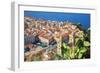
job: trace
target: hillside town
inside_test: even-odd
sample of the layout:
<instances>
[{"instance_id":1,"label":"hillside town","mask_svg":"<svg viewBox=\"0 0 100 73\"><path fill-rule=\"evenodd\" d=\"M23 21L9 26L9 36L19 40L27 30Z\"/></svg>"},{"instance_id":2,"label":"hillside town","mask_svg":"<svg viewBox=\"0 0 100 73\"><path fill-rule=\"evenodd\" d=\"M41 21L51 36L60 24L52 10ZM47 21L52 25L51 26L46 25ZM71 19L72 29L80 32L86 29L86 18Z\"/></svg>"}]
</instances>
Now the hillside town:
<instances>
[{"instance_id":1,"label":"hillside town","mask_svg":"<svg viewBox=\"0 0 100 73\"><path fill-rule=\"evenodd\" d=\"M54 21L42 19L40 18L41 19L36 19L32 17L26 17L25 15L24 20L24 61L28 62L35 61L42 61L53 60L57 60L59 59L54 56L58 56L62 59L64 59L62 49L63 51L62 44L64 47L64 44L66 49L66 45L68 45L67 48L69 47L73 50L74 50L76 46L75 47L75 42L76 42L75 38L82 38L84 36L84 32L81 30L75 25L71 22L65 21L67 22L59 21ZM73 52L74 55L71 56L73 59L75 54L75 52Z\"/></svg>"}]
</instances>

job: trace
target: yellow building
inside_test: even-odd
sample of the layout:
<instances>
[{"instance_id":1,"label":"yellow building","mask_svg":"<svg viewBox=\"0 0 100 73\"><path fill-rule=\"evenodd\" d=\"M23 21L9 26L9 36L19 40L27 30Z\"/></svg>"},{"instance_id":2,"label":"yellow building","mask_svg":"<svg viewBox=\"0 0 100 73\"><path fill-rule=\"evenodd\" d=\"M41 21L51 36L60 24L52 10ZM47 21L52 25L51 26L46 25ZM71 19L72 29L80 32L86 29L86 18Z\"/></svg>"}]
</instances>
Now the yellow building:
<instances>
[{"instance_id":1,"label":"yellow building","mask_svg":"<svg viewBox=\"0 0 100 73\"><path fill-rule=\"evenodd\" d=\"M61 50L62 38L62 34L61 36L60 32L55 32L54 39L56 40L57 44L57 54L61 55Z\"/></svg>"}]
</instances>

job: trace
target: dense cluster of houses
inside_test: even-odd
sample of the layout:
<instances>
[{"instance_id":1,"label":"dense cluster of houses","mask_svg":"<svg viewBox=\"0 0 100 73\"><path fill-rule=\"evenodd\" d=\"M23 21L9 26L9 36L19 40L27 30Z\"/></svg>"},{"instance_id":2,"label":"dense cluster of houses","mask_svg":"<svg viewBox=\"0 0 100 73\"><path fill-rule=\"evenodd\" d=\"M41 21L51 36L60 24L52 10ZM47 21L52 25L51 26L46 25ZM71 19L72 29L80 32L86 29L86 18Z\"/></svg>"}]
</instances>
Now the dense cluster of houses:
<instances>
[{"instance_id":1,"label":"dense cluster of houses","mask_svg":"<svg viewBox=\"0 0 100 73\"><path fill-rule=\"evenodd\" d=\"M24 60L27 61L34 61L37 55L38 58L40 58L40 60L51 60L55 58L53 57L54 53L57 53L58 55L62 55L61 49L62 43L62 42L66 42L64 43L71 45L69 46L74 47L74 38L77 37L83 37L80 35L84 32L82 31L78 28L77 27L76 25L72 25L74 24L70 22L54 21L41 19L37 19L30 17L24 17L24 56L25 56Z\"/></svg>"}]
</instances>

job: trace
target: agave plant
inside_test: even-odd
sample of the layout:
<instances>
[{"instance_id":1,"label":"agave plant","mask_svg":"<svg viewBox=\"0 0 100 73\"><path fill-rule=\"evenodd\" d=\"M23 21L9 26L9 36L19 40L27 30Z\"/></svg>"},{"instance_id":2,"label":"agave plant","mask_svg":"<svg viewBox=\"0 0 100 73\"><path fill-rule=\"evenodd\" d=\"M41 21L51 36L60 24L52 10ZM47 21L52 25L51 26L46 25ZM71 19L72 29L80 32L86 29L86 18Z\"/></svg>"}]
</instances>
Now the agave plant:
<instances>
[{"instance_id":1,"label":"agave plant","mask_svg":"<svg viewBox=\"0 0 100 73\"><path fill-rule=\"evenodd\" d=\"M65 59L77 59L90 58L90 35L91 34L87 33L80 32L80 36L79 34L78 37L74 38L75 39L74 48L70 47L69 45L64 42L62 44L62 57Z\"/></svg>"}]
</instances>

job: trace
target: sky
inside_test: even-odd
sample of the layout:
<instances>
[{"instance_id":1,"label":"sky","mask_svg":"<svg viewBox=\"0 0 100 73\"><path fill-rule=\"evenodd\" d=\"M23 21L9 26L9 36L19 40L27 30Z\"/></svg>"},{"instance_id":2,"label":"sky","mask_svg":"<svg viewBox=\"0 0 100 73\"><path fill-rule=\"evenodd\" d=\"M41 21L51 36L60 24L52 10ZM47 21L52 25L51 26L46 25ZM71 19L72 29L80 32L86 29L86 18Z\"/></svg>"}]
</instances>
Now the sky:
<instances>
[{"instance_id":1,"label":"sky","mask_svg":"<svg viewBox=\"0 0 100 73\"><path fill-rule=\"evenodd\" d=\"M50 12L36 11L24 11L24 16L28 16L32 17L36 19L38 19L42 18L46 20L57 21L67 21L75 23L81 23L83 27L88 28L90 27L90 14L82 13L69 13L65 12L67 13L61 12Z\"/></svg>"}]
</instances>

